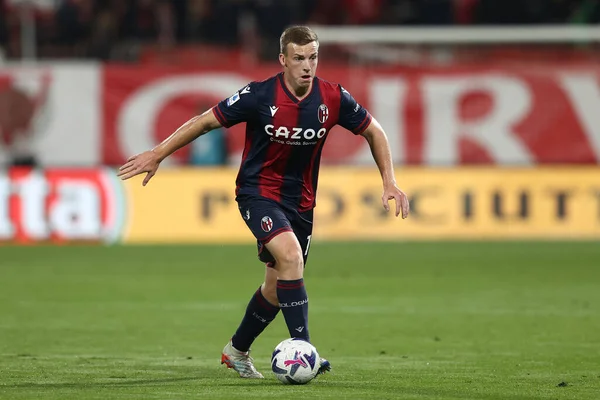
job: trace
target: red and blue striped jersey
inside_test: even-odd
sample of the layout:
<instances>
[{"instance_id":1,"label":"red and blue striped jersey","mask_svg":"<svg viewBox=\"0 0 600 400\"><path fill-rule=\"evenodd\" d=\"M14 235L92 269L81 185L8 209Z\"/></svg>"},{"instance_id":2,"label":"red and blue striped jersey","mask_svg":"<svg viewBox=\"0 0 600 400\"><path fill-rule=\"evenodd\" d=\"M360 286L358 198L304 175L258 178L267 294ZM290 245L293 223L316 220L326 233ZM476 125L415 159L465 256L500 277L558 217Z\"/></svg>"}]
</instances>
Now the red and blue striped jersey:
<instances>
[{"instance_id":1,"label":"red and blue striped jersey","mask_svg":"<svg viewBox=\"0 0 600 400\"><path fill-rule=\"evenodd\" d=\"M220 102L213 109L215 116L224 127L229 127L242 122L246 122L246 139L239 172L236 181L236 195L258 195L287 205L302 212L314 208L315 203L321 153L330 129L337 124L356 134L362 134L370 124L372 117L341 85L328 82L315 77L309 94L300 101L286 87L281 73L264 81L250 83L231 97Z\"/></svg>"}]
</instances>

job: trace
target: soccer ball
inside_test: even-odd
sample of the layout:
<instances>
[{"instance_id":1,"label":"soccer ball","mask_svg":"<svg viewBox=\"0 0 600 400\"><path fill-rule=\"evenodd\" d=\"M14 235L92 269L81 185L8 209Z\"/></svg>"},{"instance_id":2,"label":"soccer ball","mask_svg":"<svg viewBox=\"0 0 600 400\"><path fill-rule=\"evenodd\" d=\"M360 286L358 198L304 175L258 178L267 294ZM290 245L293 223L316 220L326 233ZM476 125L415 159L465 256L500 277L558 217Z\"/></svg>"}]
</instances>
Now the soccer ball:
<instances>
[{"instance_id":1,"label":"soccer ball","mask_svg":"<svg viewBox=\"0 0 600 400\"><path fill-rule=\"evenodd\" d=\"M277 345L272 355L271 362L272 370L277 378L285 384L305 384L311 381L316 376L320 366L320 359L317 351L315 347L307 341L296 338L291 338L283 341Z\"/></svg>"}]
</instances>

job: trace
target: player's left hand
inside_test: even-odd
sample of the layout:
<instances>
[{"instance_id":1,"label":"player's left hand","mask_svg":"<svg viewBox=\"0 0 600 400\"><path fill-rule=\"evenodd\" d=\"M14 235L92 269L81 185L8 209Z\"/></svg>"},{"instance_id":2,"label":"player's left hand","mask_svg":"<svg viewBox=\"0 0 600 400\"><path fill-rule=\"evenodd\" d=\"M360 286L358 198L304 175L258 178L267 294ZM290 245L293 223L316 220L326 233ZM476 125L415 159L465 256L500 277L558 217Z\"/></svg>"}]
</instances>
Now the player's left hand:
<instances>
[{"instance_id":1,"label":"player's left hand","mask_svg":"<svg viewBox=\"0 0 600 400\"><path fill-rule=\"evenodd\" d=\"M130 157L124 165L120 167L117 176L124 180L126 180L139 174L146 173L146 175L142 184L144 187L155 174L160 164L160 157L153 151L146 151L144 152Z\"/></svg>"},{"instance_id":2,"label":"player's left hand","mask_svg":"<svg viewBox=\"0 0 600 400\"><path fill-rule=\"evenodd\" d=\"M389 201L393 199L395 200L396 209L395 212L395 216L398 217L402 212L402 218L405 219L408 217L410 207L407 195L401 190L400 190L396 184L385 186L382 198L383 206L386 211L390 211Z\"/></svg>"}]
</instances>

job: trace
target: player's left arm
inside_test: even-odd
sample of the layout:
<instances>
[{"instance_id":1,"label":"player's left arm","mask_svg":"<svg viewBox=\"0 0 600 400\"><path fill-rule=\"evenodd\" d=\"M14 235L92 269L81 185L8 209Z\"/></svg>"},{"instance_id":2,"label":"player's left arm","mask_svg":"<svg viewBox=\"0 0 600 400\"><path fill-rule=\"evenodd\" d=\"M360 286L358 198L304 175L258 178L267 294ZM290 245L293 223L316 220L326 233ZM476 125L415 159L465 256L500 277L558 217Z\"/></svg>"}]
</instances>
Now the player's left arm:
<instances>
[{"instance_id":1,"label":"player's left arm","mask_svg":"<svg viewBox=\"0 0 600 400\"><path fill-rule=\"evenodd\" d=\"M402 214L402 219L407 218L409 211L409 202L405 193L396 184L391 151L386 134L381 126L376 119L372 117L366 109L356 102L349 92L344 89L340 85L340 110L338 124L357 135L362 135L368 141L372 154L380 172L383 182L383 188L382 203L386 211L389 211L389 200L394 199L396 206L395 216Z\"/></svg>"},{"instance_id":2,"label":"player's left arm","mask_svg":"<svg viewBox=\"0 0 600 400\"><path fill-rule=\"evenodd\" d=\"M375 118L371 118L370 124L361 134L367 141L370 147L371 152L380 172L383 183L383 189L382 202L385 209L389 212L389 200L394 199L396 207L395 214L397 217L401 212L403 219L407 218L409 213L409 203L407 195L397 186L394 171L390 146L385 132L379 123Z\"/></svg>"}]
</instances>

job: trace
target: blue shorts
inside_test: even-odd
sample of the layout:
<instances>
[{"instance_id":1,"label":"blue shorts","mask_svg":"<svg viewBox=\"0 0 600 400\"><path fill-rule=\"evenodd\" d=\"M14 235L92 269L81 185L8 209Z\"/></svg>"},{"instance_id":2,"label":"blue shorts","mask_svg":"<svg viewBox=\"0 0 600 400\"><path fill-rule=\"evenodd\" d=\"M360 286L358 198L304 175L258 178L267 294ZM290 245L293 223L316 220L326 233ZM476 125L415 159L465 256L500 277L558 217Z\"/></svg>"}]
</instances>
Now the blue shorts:
<instances>
[{"instance_id":1,"label":"blue shorts","mask_svg":"<svg viewBox=\"0 0 600 400\"><path fill-rule=\"evenodd\" d=\"M281 233L286 231L294 233L301 247L305 266L308 256L313 224L313 210L305 212L301 212L269 199L259 196L242 195L237 197L238 207L242 217L257 240L258 256L261 261L267 263L271 263L276 261L267 249L265 245L276 236Z\"/></svg>"}]
</instances>

